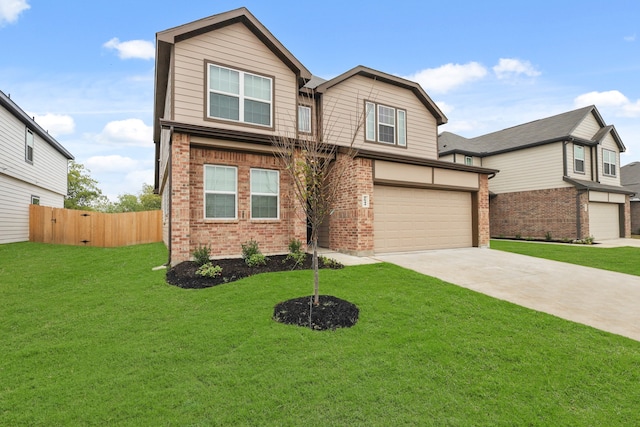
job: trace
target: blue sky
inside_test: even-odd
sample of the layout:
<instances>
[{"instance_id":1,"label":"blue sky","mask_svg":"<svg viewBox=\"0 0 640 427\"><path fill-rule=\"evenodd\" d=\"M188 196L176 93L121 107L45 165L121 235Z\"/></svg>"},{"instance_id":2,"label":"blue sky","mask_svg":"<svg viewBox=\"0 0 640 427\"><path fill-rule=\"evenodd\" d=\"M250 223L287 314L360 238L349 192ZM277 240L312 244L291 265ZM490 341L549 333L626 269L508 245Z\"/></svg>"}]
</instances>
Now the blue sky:
<instances>
[{"instance_id":1,"label":"blue sky","mask_svg":"<svg viewBox=\"0 0 640 427\"><path fill-rule=\"evenodd\" d=\"M313 4L290 1L166 1L0 0L0 89L31 115L76 157L76 161L88 167L104 193L114 201L118 194L139 192L144 182L153 183L152 107L153 103L154 33L244 5L314 74L328 79L360 64L418 81L450 119L441 129L472 137L595 103L606 122L615 125L628 151L621 156L623 165L640 159L640 3L636 0L563 0L527 2L504 0L394 1L390 6L380 2L368 2L368 8L357 2L327 0Z\"/></svg>"}]
</instances>

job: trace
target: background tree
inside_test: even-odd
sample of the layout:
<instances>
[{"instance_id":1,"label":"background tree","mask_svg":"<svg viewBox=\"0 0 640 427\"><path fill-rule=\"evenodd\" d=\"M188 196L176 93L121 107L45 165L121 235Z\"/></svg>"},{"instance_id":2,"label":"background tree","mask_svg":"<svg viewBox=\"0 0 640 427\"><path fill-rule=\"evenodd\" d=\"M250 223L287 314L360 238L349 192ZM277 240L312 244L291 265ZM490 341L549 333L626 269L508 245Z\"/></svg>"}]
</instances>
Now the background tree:
<instances>
[{"instance_id":1,"label":"background tree","mask_svg":"<svg viewBox=\"0 0 640 427\"><path fill-rule=\"evenodd\" d=\"M137 195L127 193L119 195L117 201L113 203L109 203L102 209L106 212L114 213L129 212L135 212L155 210L161 209L161 196L154 194L153 186L148 184L143 184L141 192Z\"/></svg>"},{"instance_id":2,"label":"background tree","mask_svg":"<svg viewBox=\"0 0 640 427\"><path fill-rule=\"evenodd\" d=\"M101 190L98 187L98 181L90 177L90 170L86 169L82 164L71 161L68 173L68 193L64 201L64 207L68 209L89 210L96 210L102 205L108 203L107 197L103 195Z\"/></svg>"},{"instance_id":3,"label":"background tree","mask_svg":"<svg viewBox=\"0 0 640 427\"><path fill-rule=\"evenodd\" d=\"M349 130L337 129L333 115L334 107L324 108L315 117L315 125L310 133L300 133L296 136L281 136L274 139L275 150L286 172L291 177L295 197L301 209L296 209L310 229L310 241L312 248L312 262L314 274L314 304L319 305L319 270L317 250L319 229L333 208L337 196L341 188L341 178L350 167L357 153L355 145L356 138L363 127L366 116L361 98L357 97L354 113ZM313 106L315 96L312 90L309 95L309 104ZM341 139L349 142L341 146L336 144ZM349 132L348 137L343 138L342 132Z\"/></svg>"}]
</instances>

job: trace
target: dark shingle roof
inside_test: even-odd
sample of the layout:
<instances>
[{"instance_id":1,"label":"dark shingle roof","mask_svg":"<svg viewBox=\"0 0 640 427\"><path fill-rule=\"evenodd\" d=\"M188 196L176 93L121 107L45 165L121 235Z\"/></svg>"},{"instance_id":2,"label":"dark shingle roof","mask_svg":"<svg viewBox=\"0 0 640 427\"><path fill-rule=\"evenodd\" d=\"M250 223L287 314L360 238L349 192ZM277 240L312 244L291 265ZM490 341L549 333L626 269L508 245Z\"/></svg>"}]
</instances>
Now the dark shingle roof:
<instances>
[{"instance_id":1,"label":"dark shingle roof","mask_svg":"<svg viewBox=\"0 0 640 427\"><path fill-rule=\"evenodd\" d=\"M635 191L637 199L640 195L640 162L633 162L620 168L620 172L621 184L631 191Z\"/></svg>"},{"instance_id":2,"label":"dark shingle roof","mask_svg":"<svg viewBox=\"0 0 640 427\"><path fill-rule=\"evenodd\" d=\"M620 186L609 185L603 184L593 181L575 179L567 177L563 177L563 180L574 185L579 189L586 189L605 192L627 194L631 194L634 192L628 188Z\"/></svg>"},{"instance_id":3,"label":"dark shingle roof","mask_svg":"<svg viewBox=\"0 0 640 427\"><path fill-rule=\"evenodd\" d=\"M614 136L623 152L624 147L613 126L606 126L596 107L592 105L546 118L519 125L499 131L468 139L460 137L456 139L451 137L447 132L443 133L447 142L439 143L440 155L445 155L455 151L475 154L481 156L516 150L528 147L569 139L575 130L589 114L593 114L602 128L589 140L582 140L585 144L599 142L608 132L614 132Z\"/></svg>"}]
</instances>

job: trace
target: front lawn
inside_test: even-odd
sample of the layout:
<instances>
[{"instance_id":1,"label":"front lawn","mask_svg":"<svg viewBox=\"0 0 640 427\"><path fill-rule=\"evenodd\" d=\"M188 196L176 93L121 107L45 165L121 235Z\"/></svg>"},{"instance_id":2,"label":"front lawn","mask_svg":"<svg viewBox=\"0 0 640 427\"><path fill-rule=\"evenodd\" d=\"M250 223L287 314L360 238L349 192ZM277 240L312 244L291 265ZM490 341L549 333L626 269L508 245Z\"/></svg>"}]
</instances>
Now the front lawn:
<instances>
[{"instance_id":1,"label":"front lawn","mask_svg":"<svg viewBox=\"0 0 640 427\"><path fill-rule=\"evenodd\" d=\"M543 243L497 240L491 240L490 245L491 249L499 250L569 263L640 276L640 248L634 247L604 248L598 248L597 246Z\"/></svg>"},{"instance_id":2,"label":"front lawn","mask_svg":"<svg viewBox=\"0 0 640 427\"><path fill-rule=\"evenodd\" d=\"M502 301L385 263L321 271L321 292L351 301L360 308L360 319L353 328L320 332L271 321L274 306L280 301L312 293L311 271L264 274L202 290L186 290L164 283L164 272L150 269L167 261L166 249L160 244L108 249L21 243L0 246L0 425L276 425L281 426L518 425L640 425L640 343Z\"/></svg>"}]
</instances>

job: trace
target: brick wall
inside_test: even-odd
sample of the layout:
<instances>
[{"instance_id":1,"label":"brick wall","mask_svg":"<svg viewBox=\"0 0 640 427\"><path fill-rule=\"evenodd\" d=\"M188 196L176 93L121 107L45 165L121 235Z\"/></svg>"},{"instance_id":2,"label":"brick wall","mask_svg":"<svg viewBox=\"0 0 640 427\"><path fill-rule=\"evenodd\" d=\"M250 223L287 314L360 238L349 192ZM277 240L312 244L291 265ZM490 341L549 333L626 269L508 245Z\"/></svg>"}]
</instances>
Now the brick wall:
<instances>
[{"instance_id":1,"label":"brick wall","mask_svg":"<svg viewBox=\"0 0 640 427\"><path fill-rule=\"evenodd\" d=\"M344 171L339 178L340 190L333 206L333 213L329 218L329 244L331 249L360 256L372 255L374 250L373 231L373 181L373 165L370 159L357 158L353 159L345 155L338 155L335 171ZM370 204L369 208L362 207L362 195L370 195Z\"/></svg>"},{"instance_id":2,"label":"brick wall","mask_svg":"<svg viewBox=\"0 0 640 427\"><path fill-rule=\"evenodd\" d=\"M581 207L580 211L581 221L581 236L578 237L576 207L576 197L579 196L579 206L583 207L588 201L588 193L584 192L579 195L576 189L572 187L564 188L499 194L490 200L490 234L494 237L531 237L544 239L549 232L554 240L565 238L572 239L581 238L589 235L588 222L588 212Z\"/></svg>"},{"instance_id":3,"label":"brick wall","mask_svg":"<svg viewBox=\"0 0 640 427\"><path fill-rule=\"evenodd\" d=\"M479 190L476 196L477 198L478 220L478 227L477 234L478 232L477 245L480 247L488 247L490 243L490 213L489 192L488 177L487 175L479 174Z\"/></svg>"},{"instance_id":4,"label":"brick wall","mask_svg":"<svg viewBox=\"0 0 640 427\"><path fill-rule=\"evenodd\" d=\"M630 198L631 197L627 196L625 206L625 217L627 220L625 224L625 237L630 238L632 234L640 234L640 201L630 202Z\"/></svg>"},{"instance_id":5,"label":"brick wall","mask_svg":"<svg viewBox=\"0 0 640 427\"><path fill-rule=\"evenodd\" d=\"M172 209L172 264L190 259L192 251L200 245L210 245L212 256L228 256L233 257L241 255L241 244L252 239L257 241L262 252L266 254L287 253L289 241L294 238L306 243L306 221L303 214L297 209L298 203L292 195L292 181L289 175L283 170L279 159L271 154L258 154L235 152L204 148L188 148L188 135L174 134L174 141ZM237 167L238 179L238 203L236 220L218 220L204 219L204 164L232 166ZM252 220L250 206L250 168L262 168L280 171L280 218L276 220ZM187 149L182 148L185 143Z\"/></svg>"}]
</instances>

